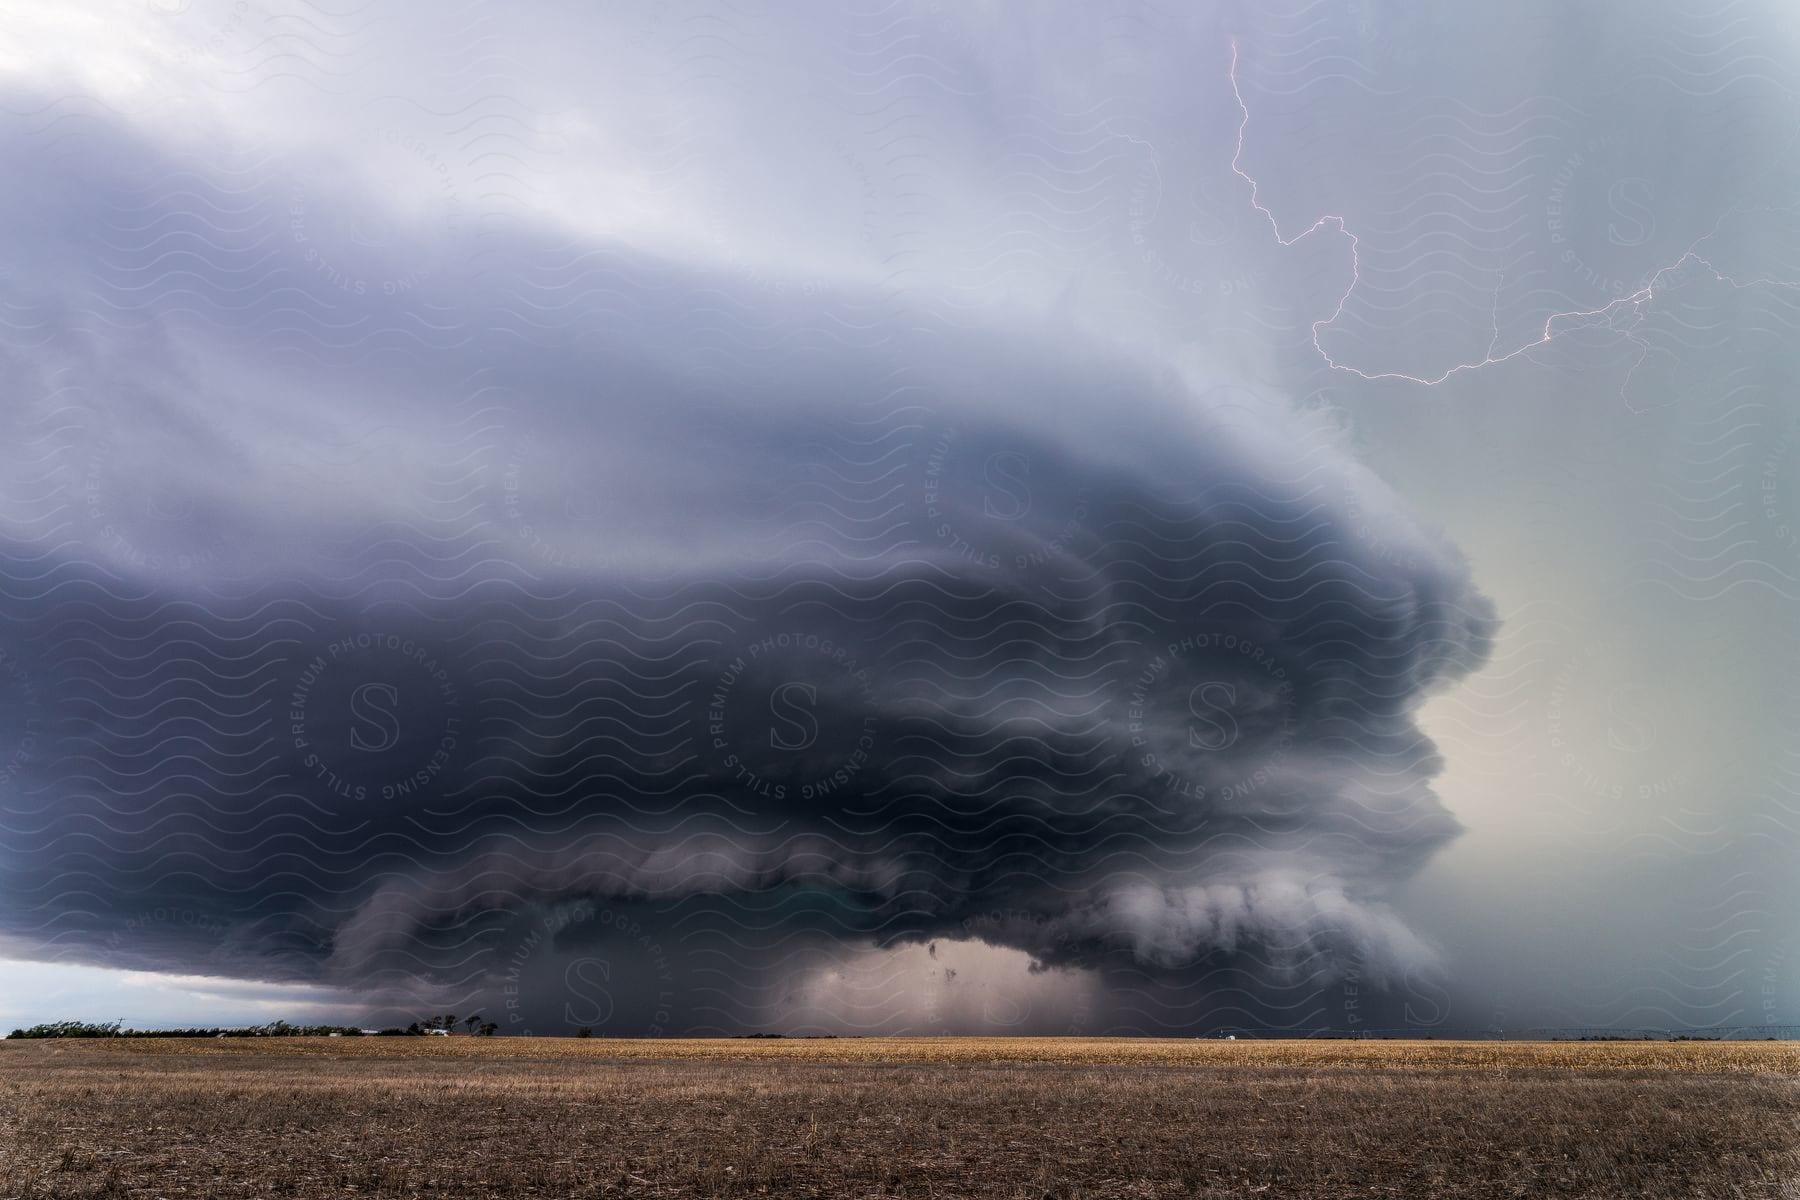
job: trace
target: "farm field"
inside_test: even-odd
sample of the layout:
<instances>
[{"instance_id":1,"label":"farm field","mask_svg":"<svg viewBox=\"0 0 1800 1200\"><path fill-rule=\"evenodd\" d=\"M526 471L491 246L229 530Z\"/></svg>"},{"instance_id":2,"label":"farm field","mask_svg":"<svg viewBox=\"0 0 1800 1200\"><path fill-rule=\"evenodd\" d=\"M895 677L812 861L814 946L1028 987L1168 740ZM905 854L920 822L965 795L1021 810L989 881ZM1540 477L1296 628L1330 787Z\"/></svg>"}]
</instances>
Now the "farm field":
<instances>
[{"instance_id":1,"label":"farm field","mask_svg":"<svg viewBox=\"0 0 1800 1200\"><path fill-rule=\"evenodd\" d=\"M1800 1197L1800 1046L1790 1042L1564 1043L1046 1039L654 1040L475 1038L16 1041L0 1043L0 1197L460 1197L723 1196L1324 1197Z\"/></svg>"}]
</instances>

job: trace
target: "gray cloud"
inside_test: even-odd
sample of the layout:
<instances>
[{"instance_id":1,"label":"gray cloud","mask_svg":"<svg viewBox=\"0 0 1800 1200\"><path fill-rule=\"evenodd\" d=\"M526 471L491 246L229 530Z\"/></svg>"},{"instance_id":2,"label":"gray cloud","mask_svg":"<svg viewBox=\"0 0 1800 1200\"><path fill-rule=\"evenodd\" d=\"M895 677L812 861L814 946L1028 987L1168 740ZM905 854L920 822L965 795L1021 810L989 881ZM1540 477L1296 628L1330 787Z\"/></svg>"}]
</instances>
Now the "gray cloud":
<instances>
[{"instance_id":1,"label":"gray cloud","mask_svg":"<svg viewBox=\"0 0 1800 1200\"><path fill-rule=\"evenodd\" d=\"M1033 318L946 324L879 298L838 291L776 302L737 282L615 251L611 294L637 322L565 350L449 344L400 378L327 360L276 385L325 399L287 418L283 442L209 397L196 369L140 378L133 424L93 410L117 393L103 354L74 358L28 452L51 480L91 457L94 426L115 431L87 497L159 497L93 512L82 540L42 544L37 574L14 582L20 663L51 685L52 757L28 770L13 811L13 935L79 958L99 955L131 896L210 914L231 940L168 937L166 964L369 986L492 988L494 942L528 910L624 902L684 962L698 955L672 911L794 904L740 945L743 978L758 977L777 937L848 946L971 934L1049 962L1093 966L1117 951L1149 970L1192 972L1256 950L1283 961L1319 950L1397 977L1431 955L1381 904L1382 892L1457 828L1428 788L1437 760L1408 715L1423 692L1480 664L1494 623L1457 553L1410 519L1302 413L1237 388L1201 389L1077 331ZM343 383L381 403L362 444L340 432ZM454 306L470 326L504 328L517 314L472 287ZM276 453L332 468L328 481L274 473ZM1371 552L1371 531L1410 550L1404 568ZM883 311L856 341L836 332L857 311ZM206 412L233 417L243 433L214 432Z\"/></svg>"},{"instance_id":2,"label":"gray cloud","mask_svg":"<svg viewBox=\"0 0 1800 1200\"><path fill-rule=\"evenodd\" d=\"M1377 7L1292 29L1280 16L1069 12L1062 35L1005 37L990 10L898 11L891 23L718 10L555 13L528 27L487 11L454 28L407 4L372 24L197 1L174 12L123 6L108 30L33 16L45 53L7 77L0 158L39 183L0 198L9 247L0 356L18 394L1 440L0 933L9 954L328 987L390 1017L424 1004L505 1012L510 1027L736 1031L752 1027L1156 1030L1414 1019L1443 998L1452 967L1404 894L1463 828L1436 791L1446 764L1421 709L1435 697L1481 730L1510 728L1516 701L1456 690L1508 637L1484 591L1507 543L1487 527L1502 479L1471 512L1455 480L1565 392L1470 381L1480 412L1358 384L1316 356L1421 375L1535 338L1547 313L1604 303L1637 260L1702 236L1700 204L1658 205L1642 239L1622 222L1661 194L1627 140L1582 152L1527 263L1509 261L1533 147L1574 127L1566 111L1523 111L1484 73L1443 130L1393 101L1458 71L1461 36ZM1232 166L1240 123L1255 134L1239 159L1286 233L1336 210L1363 235L1352 293L1322 333L1349 266L1332 232L1282 248ZM1464 156L1425 200L1387 197L1397 169L1343 129L1394 125L1406 154ZM1740 122L1708 145L1726 174L1767 130ZM1437 526L1443 503L1481 537L1480 576ZM1246 119L1224 74L1229 36L1244 46Z\"/></svg>"}]
</instances>

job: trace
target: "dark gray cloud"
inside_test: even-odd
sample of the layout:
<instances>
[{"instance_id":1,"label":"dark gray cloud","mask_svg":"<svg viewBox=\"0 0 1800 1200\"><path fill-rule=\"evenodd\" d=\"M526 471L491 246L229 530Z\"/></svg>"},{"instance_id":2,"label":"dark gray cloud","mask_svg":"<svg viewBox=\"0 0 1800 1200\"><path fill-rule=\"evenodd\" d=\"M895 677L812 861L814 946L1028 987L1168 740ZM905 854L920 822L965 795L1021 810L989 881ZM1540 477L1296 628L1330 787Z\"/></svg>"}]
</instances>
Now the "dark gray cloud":
<instances>
[{"instance_id":1,"label":"dark gray cloud","mask_svg":"<svg viewBox=\"0 0 1800 1200\"><path fill-rule=\"evenodd\" d=\"M10 719L38 721L37 751L7 795L9 943L69 959L333 984L385 1001L452 994L493 1008L521 938L552 978L516 1010L552 1024L566 991L607 995L617 1024L735 1028L778 1012L778 1002L698 1004L708 970L745 989L793 987L802 958L930 939L980 940L1055 967L1130 969L1172 980L1247 966L1269 988L1309 965L1396 979L1431 966L1433 953L1382 903L1384 893L1457 829L1428 786L1438 763L1410 716L1422 694L1480 664L1494 621L1455 550L1413 521L1311 421L1279 399L1180 378L1055 317L947 322L884 294L843 287L777 297L744 280L600 245L581 256L595 280L550 337L513 300L566 249L517 235L492 242L493 270L442 282L435 301L466 330L390 367L379 346L412 332L407 299L363 293L335 306L372 345L262 370L245 359L281 308L270 286L198 330L172 330L157 315L8 346L13 370L58 383L16 416L22 489L10 524L8 653L41 694ZM81 298L49 274L12 292L34 327L70 319ZM605 979L636 948L655 990ZM126 208L103 161L84 203ZM266 269L294 271L299 244L271 248ZM194 921L132 922L144 909L198 914ZM1372 546L1407 545L1404 566ZM227 284L202 267L195 290Z\"/></svg>"},{"instance_id":2,"label":"dark gray cloud","mask_svg":"<svg viewBox=\"0 0 1800 1200\"><path fill-rule=\"evenodd\" d=\"M1633 914L1703 926L1684 941L1738 954L1746 912L1774 913L1792 781L1719 769L1774 741L1723 696L1760 696L1761 644L1681 719L1647 702L1648 650L1715 623L1719 596L1791 596L1792 571L1751 554L1718 498L1750 478L1757 534L1782 552L1788 438L1743 467L1740 429L1781 431L1779 351L1726 349L1728 332L1782 341L1785 263L1781 26L1757 17L1410 14L1380 4L1287 12L1066 8L1031 21L976 7L903 6L882 19L694 6L441 17L396 3L375 22L307 7L120 3L108 17L19 16L41 53L5 64L0 159L34 185L1 194L0 362L18 402L0 411L0 947L13 956L287 983L383 1021L427 1007L483 1008L517 1030L1128 1030L1476 1023L1475 1011L1725 1014L1727 1001L1692 998L1713 949L1618 1001L1589 944L1614 930L1622 959L1667 939ZM1663 534L1601 513L1669 511L1668 563L1620 563ZM1619 847L1648 841L1682 865L1620 881ZM1566 321L1539 347L1546 318L1604 307L1654 277L1660 301ZM1498 913L1532 892L1536 948ZM1446 771L1445 742L1474 838L1437 792ZM1709 681L1723 670L1695 650L1667 674ZM1500 355L1435 392L1412 382ZM1653 275L1699 245L1709 264ZM1552 980L1524 1001L1521 964Z\"/></svg>"}]
</instances>

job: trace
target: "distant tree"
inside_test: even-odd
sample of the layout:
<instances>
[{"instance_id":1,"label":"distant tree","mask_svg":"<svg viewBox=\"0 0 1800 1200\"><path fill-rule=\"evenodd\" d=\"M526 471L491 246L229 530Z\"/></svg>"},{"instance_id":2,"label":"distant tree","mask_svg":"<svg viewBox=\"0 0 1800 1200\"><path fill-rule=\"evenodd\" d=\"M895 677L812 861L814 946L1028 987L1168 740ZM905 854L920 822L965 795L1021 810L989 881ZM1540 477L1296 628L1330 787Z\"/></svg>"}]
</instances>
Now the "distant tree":
<instances>
[{"instance_id":1,"label":"distant tree","mask_svg":"<svg viewBox=\"0 0 1800 1200\"><path fill-rule=\"evenodd\" d=\"M582 1038L588 1038L592 1036L592 1029L588 1026L581 1026L577 1031L576 1036Z\"/></svg>"},{"instance_id":2,"label":"distant tree","mask_svg":"<svg viewBox=\"0 0 1800 1200\"><path fill-rule=\"evenodd\" d=\"M498 1023L490 1021L482 1024L480 1028L480 1032L482 1036L493 1036L498 1028Z\"/></svg>"},{"instance_id":3,"label":"distant tree","mask_svg":"<svg viewBox=\"0 0 1800 1200\"><path fill-rule=\"evenodd\" d=\"M468 1029L469 1033L474 1035L475 1030L481 1023L481 1014L477 1013L464 1019L464 1023Z\"/></svg>"},{"instance_id":4,"label":"distant tree","mask_svg":"<svg viewBox=\"0 0 1800 1200\"><path fill-rule=\"evenodd\" d=\"M91 1038L120 1036L122 1020L109 1023L95 1023L66 1020L57 1022L40 1024L26 1029L15 1030L13 1036L21 1038Z\"/></svg>"}]
</instances>

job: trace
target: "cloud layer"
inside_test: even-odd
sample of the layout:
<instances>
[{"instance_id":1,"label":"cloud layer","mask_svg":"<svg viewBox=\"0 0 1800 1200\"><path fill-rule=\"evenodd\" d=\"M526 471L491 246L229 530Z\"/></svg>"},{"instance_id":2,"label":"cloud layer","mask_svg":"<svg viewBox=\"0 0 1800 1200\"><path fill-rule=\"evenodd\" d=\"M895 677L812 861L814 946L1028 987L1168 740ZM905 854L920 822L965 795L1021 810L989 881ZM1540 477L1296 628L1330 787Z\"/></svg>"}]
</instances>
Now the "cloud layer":
<instances>
[{"instance_id":1,"label":"cloud layer","mask_svg":"<svg viewBox=\"0 0 1800 1200\"><path fill-rule=\"evenodd\" d=\"M990 946L995 980L1020 959L1070 985L1033 994L1107 1009L1096 1025L1166 1028L1274 1021L1327 978L1394 988L1433 971L1434 953L1384 902L1459 827L1430 789L1441 762L1414 719L1419 702L1484 661L1496 623L1462 556L1351 457L1322 413L1245 386L1234 370L1160 358L1118 326L1027 291L964 304L954 281L898 288L869 274L856 229L815 267L797 250L770 277L754 237L719 244L673 227L688 176L672 162L667 207L602 230L548 201L529 221L504 204L508 168L397 128L338 144L319 102L277 136L251 98L252 148L197 159L192 132L96 112L66 144L26 116L7 127L7 161L56 163L41 191L11 193L5 218L27 252L3 288L5 371L30 399L8 416L4 552L7 780L0 890L7 949L31 957L329 985L394 1014L425 1002L505 1011L519 1029L740 1030L798 1020L852 1030L916 1023L848 982ZM560 134L588 172L599 133L572 117L491 136L500 165ZM850 153L845 188L810 211L899 203L900 185L863 178ZM956 1002L956 1023L1064 1022ZM334 154L359 170L315 171Z\"/></svg>"}]
</instances>

